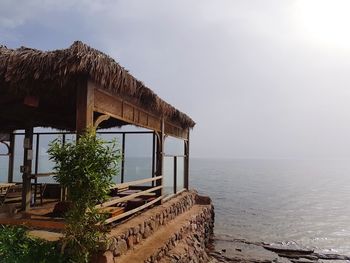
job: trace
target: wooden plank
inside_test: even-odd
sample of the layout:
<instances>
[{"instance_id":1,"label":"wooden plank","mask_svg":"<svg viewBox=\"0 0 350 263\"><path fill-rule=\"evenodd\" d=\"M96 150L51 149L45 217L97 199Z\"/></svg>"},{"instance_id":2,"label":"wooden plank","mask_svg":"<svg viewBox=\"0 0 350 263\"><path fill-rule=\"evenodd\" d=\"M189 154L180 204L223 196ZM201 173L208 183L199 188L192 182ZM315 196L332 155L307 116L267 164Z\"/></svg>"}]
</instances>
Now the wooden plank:
<instances>
[{"instance_id":1,"label":"wooden plank","mask_svg":"<svg viewBox=\"0 0 350 263\"><path fill-rule=\"evenodd\" d=\"M147 125L148 122L147 121L148 117L147 119L147 114L145 112L141 111L139 113L139 123L142 125L148 126Z\"/></svg>"},{"instance_id":2,"label":"wooden plank","mask_svg":"<svg viewBox=\"0 0 350 263\"><path fill-rule=\"evenodd\" d=\"M117 204L118 203L125 202L127 201L135 198L146 194L160 189L163 187L161 186L157 186L159 187L155 187L139 192L123 197L111 200L103 203L104 204L96 205L95 208L102 208Z\"/></svg>"},{"instance_id":3,"label":"wooden plank","mask_svg":"<svg viewBox=\"0 0 350 263\"><path fill-rule=\"evenodd\" d=\"M44 220L24 219L4 218L0 218L0 225L21 225L29 227L35 227L47 229L64 229L66 224L62 221Z\"/></svg>"},{"instance_id":4,"label":"wooden plank","mask_svg":"<svg viewBox=\"0 0 350 263\"><path fill-rule=\"evenodd\" d=\"M95 96L94 107L104 112L108 112L112 113L117 116L122 116L123 109L122 100L119 98L106 95L106 94L98 89L96 90L95 91Z\"/></svg>"},{"instance_id":5,"label":"wooden plank","mask_svg":"<svg viewBox=\"0 0 350 263\"><path fill-rule=\"evenodd\" d=\"M170 123L166 122L165 125L165 133L168 134L172 134L176 136L177 138L178 134L178 131L175 126L171 125Z\"/></svg>"},{"instance_id":6,"label":"wooden plank","mask_svg":"<svg viewBox=\"0 0 350 263\"><path fill-rule=\"evenodd\" d=\"M140 110L136 108L134 108L134 119L133 119L135 123L138 123L139 122L139 118Z\"/></svg>"},{"instance_id":7,"label":"wooden plank","mask_svg":"<svg viewBox=\"0 0 350 263\"><path fill-rule=\"evenodd\" d=\"M131 105L127 103L123 102L123 118L124 118L130 121L134 122L134 107Z\"/></svg>"},{"instance_id":8,"label":"wooden plank","mask_svg":"<svg viewBox=\"0 0 350 263\"><path fill-rule=\"evenodd\" d=\"M99 211L99 213L108 214L110 218L111 217L117 216L123 213L124 213L125 209L124 207L104 207L106 208L101 208Z\"/></svg>"},{"instance_id":9,"label":"wooden plank","mask_svg":"<svg viewBox=\"0 0 350 263\"><path fill-rule=\"evenodd\" d=\"M130 187L128 186L133 186L143 184L145 183L154 181L162 179L162 176L158 176L156 177L150 178L138 180L130 182L128 182L120 184L116 184L116 185L111 187L111 189L122 189Z\"/></svg>"},{"instance_id":10,"label":"wooden plank","mask_svg":"<svg viewBox=\"0 0 350 263\"><path fill-rule=\"evenodd\" d=\"M151 116L148 116L148 125L152 127L156 127L158 131L159 130L161 129L161 122L159 122L159 120Z\"/></svg>"},{"instance_id":11,"label":"wooden plank","mask_svg":"<svg viewBox=\"0 0 350 263\"><path fill-rule=\"evenodd\" d=\"M163 197L164 196L161 196L143 205L129 211L115 217L110 218L105 221L106 224L108 224L120 219L121 219L127 216L131 215L144 209L160 201Z\"/></svg>"}]
</instances>

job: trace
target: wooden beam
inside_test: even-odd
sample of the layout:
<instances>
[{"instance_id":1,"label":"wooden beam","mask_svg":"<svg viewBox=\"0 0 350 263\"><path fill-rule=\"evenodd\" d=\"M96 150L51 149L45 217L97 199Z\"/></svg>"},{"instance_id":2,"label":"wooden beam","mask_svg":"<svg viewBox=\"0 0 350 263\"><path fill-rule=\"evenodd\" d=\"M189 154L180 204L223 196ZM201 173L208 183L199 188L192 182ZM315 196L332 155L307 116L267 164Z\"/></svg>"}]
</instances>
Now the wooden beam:
<instances>
[{"instance_id":1,"label":"wooden beam","mask_svg":"<svg viewBox=\"0 0 350 263\"><path fill-rule=\"evenodd\" d=\"M145 128L150 129L154 131L160 132L162 127L162 116L159 115L159 113L151 112L147 109L143 108L129 100L120 97L109 93L95 86L94 97L94 110L97 112L108 115L116 119ZM171 136L183 139L187 138L186 130L179 126L169 120L165 120L164 133Z\"/></svg>"},{"instance_id":2,"label":"wooden beam","mask_svg":"<svg viewBox=\"0 0 350 263\"><path fill-rule=\"evenodd\" d=\"M21 167L22 175L23 186L22 191L22 210L25 211L29 211L31 202L31 177L32 161L33 153L32 149L33 141L33 127L29 127L25 129L25 136L23 144L24 151L23 166Z\"/></svg>"},{"instance_id":3,"label":"wooden beam","mask_svg":"<svg viewBox=\"0 0 350 263\"><path fill-rule=\"evenodd\" d=\"M8 172L8 182L11 183L13 182L13 178L14 164L14 158L15 140L15 136L12 132L10 135L10 150L9 155Z\"/></svg>"},{"instance_id":4,"label":"wooden beam","mask_svg":"<svg viewBox=\"0 0 350 263\"><path fill-rule=\"evenodd\" d=\"M190 132L188 128L187 136L187 140L185 141L184 142L184 152L185 156L184 161L184 185L185 189L189 189L189 161L190 155L189 157L190 143Z\"/></svg>"},{"instance_id":5,"label":"wooden beam","mask_svg":"<svg viewBox=\"0 0 350 263\"><path fill-rule=\"evenodd\" d=\"M164 162L164 141L165 137L164 130L164 119L162 119L162 123L161 130L158 134L157 132L157 141L156 160L156 176L163 176L164 172L164 166L163 168ZM156 181L156 186L162 186L162 188L161 189L157 191L157 196L161 196L163 195L164 181L162 177L162 180L158 181Z\"/></svg>"},{"instance_id":6,"label":"wooden beam","mask_svg":"<svg viewBox=\"0 0 350 263\"><path fill-rule=\"evenodd\" d=\"M8 107L0 111L1 130L14 130L25 129L28 125L28 121L30 121L32 127L48 126L75 129L75 121L74 114L65 112L49 112L49 109L45 108L34 108L28 107L24 105L11 105Z\"/></svg>"},{"instance_id":7,"label":"wooden beam","mask_svg":"<svg viewBox=\"0 0 350 263\"><path fill-rule=\"evenodd\" d=\"M82 84L77 87L76 108L76 127L77 135L79 135L83 134L86 130L88 128L93 126L94 97L94 91L95 87L93 83L89 81L86 81L88 82Z\"/></svg>"},{"instance_id":8,"label":"wooden beam","mask_svg":"<svg viewBox=\"0 0 350 263\"><path fill-rule=\"evenodd\" d=\"M23 103L23 97L18 98L18 97L12 95L4 94L1 93L0 96L0 109L5 108L14 104L19 104Z\"/></svg>"},{"instance_id":9,"label":"wooden beam","mask_svg":"<svg viewBox=\"0 0 350 263\"><path fill-rule=\"evenodd\" d=\"M188 129L183 129L183 128L179 126L169 122L170 121L165 121L165 126L164 130L165 134L170 136L184 140L187 140L187 133Z\"/></svg>"},{"instance_id":10,"label":"wooden beam","mask_svg":"<svg viewBox=\"0 0 350 263\"><path fill-rule=\"evenodd\" d=\"M105 91L100 89L95 89L95 102L94 106L96 111L104 114L109 115L116 119L124 121L131 124L150 129L157 131L160 131L161 125L161 119L155 115L146 111L127 101L117 96L110 94Z\"/></svg>"}]
</instances>

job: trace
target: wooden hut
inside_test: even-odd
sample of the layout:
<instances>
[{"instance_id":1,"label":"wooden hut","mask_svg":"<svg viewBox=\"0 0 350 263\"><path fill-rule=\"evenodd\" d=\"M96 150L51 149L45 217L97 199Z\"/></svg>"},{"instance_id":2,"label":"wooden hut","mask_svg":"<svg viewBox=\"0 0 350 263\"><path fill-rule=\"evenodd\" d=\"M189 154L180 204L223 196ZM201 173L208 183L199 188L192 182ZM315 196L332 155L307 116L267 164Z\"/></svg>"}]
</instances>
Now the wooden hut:
<instances>
[{"instance_id":1,"label":"wooden hut","mask_svg":"<svg viewBox=\"0 0 350 263\"><path fill-rule=\"evenodd\" d=\"M127 124L131 124L151 130L155 135L156 141L155 160L155 185L162 190L164 146L165 136L172 136L184 140L184 186L188 189L189 135L190 129L194 127L195 123L191 118L160 98L150 89L130 74L111 57L77 40L69 48L51 51L44 51L23 47L14 50L0 45L0 131L9 148L10 162L13 162L13 152L12 133L16 130L25 130L24 149L24 160L21 169L23 175L22 210L30 210L30 201L32 194L31 182L35 176L32 171L33 127L49 127L61 130L82 133L88 126L95 126L101 128L119 127ZM162 191L157 191L158 199L162 198ZM14 167L10 165L9 174Z\"/></svg>"}]
</instances>

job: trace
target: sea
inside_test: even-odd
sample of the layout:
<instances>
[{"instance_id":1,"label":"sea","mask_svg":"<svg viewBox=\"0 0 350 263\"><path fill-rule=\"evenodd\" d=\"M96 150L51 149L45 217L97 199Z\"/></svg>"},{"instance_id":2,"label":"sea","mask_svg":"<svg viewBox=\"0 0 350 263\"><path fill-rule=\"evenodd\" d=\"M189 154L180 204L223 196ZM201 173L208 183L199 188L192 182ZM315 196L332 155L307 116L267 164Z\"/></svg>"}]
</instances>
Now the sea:
<instances>
[{"instance_id":1,"label":"sea","mask_svg":"<svg viewBox=\"0 0 350 263\"><path fill-rule=\"evenodd\" d=\"M211 196L215 209L215 237L226 239L242 239L248 242L263 242L273 244L295 245L314 249L318 252L350 255L350 160L302 160L280 159L214 159L192 158L190 164L190 188L196 189L200 194ZM126 163L126 180L149 177L151 172L151 166L148 158L131 158ZM48 172L53 164L48 160L48 156L41 155L41 172ZM6 158L0 156L0 181L6 180ZM173 168L171 167L165 171L171 175ZM16 174L15 179L20 180L20 174ZM19 169L20 161L14 166ZM167 163L172 164L171 158Z\"/></svg>"},{"instance_id":2,"label":"sea","mask_svg":"<svg viewBox=\"0 0 350 263\"><path fill-rule=\"evenodd\" d=\"M248 242L261 242L311 248L317 252L350 255L350 160L292 160L270 159L266 160L246 159L195 159L191 160L191 187L197 189L201 194L208 195L212 198L215 209L215 234L217 238L242 239Z\"/></svg>"}]
</instances>

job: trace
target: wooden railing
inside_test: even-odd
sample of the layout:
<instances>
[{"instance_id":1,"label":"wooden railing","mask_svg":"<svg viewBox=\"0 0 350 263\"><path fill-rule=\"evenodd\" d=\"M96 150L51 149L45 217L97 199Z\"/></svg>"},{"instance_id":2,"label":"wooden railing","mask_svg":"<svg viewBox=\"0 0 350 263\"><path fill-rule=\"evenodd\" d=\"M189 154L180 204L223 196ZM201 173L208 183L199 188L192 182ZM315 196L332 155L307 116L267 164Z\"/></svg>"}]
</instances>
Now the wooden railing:
<instances>
[{"instance_id":1,"label":"wooden railing","mask_svg":"<svg viewBox=\"0 0 350 263\"><path fill-rule=\"evenodd\" d=\"M47 172L49 173L38 173L32 174L32 177L33 179L41 177L49 177L54 176L58 173L51 172Z\"/></svg>"},{"instance_id":2,"label":"wooden railing","mask_svg":"<svg viewBox=\"0 0 350 263\"><path fill-rule=\"evenodd\" d=\"M130 210L114 216L112 216L105 221L105 224L109 224L125 217L129 216L142 210L162 200L164 196L160 195L157 196L157 192L158 192L162 189L162 185L160 185L138 192L122 197L115 197L103 203L95 206L97 207L95 208L103 210L105 208L111 207L119 203L123 203L134 199L141 196L149 195L152 193L154 193L155 198L146 202L142 205ZM157 181L163 179L162 175L157 177L149 178L125 183L117 184L110 189L117 189L118 192L127 190L130 186L134 186Z\"/></svg>"},{"instance_id":3,"label":"wooden railing","mask_svg":"<svg viewBox=\"0 0 350 263\"><path fill-rule=\"evenodd\" d=\"M42 136L51 136L56 139L60 135L64 144L68 139L71 140L69 136L73 136L73 141L76 134L71 132L59 132L51 131L49 132L34 132L33 135L36 141L35 145L35 149L33 149L33 160L34 164L33 175L37 175L36 178L54 175L50 172L46 173L47 172L42 173L39 168L40 166L39 161L41 161L41 158L39 158L39 150L42 145L45 149L47 146L47 142L42 140ZM102 136L105 135L116 136L120 136L121 156L125 156L125 151L127 148L128 135L135 135L140 134L151 136L147 139L152 143L152 154L150 162L152 170L150 174L155 174L155 156L156 138L156 134L152 131L97 131L97 134ZM0 156L4 155L9 156L8 171L8 177L7 181L10 182L17 181L14 178L14 154L8 155L12 149L19 139L23 140L20 136L24 137L25 133L21 132L11 133L10 138L0 138L0 143L6 139L5 143L7 147L10 147L9 152L4 154L5 153L0 153ZM121 182L124 182L125 163L124 158L122 158L120 170ZM10 143L6 142L11 139Z\"/></svg>"},{"instance_id":4,"label":"wooden railing","mask_svg":"<svg viewBox=\"0 0 350 263\"><path fill-rule=\"evenodd\" d=\"M153 183L151 184L156 186L137 192L122 197L118 196L110 198L109 200L101 204L94 206L98 209L102 211L107 208L111 208L116 205L120 203L125 203L138 197L145 196L154 196L154 199L149 200L145 202L146 203L128 211L123 212L114 216L112 216L105 221L105 224L109 224L125 217L129 216L142 210L162 200L165 196L159 194L163 186L160 184L157 185L156 182L163 179L163 176L159 176L155 177L128 182L112 185L111 190L116 190L119 194L125 191L130 189L130 187L137 186L148 183ZM57 175L51 172L52 173L41 173L33 174L32 177L33 179L41 177L47 177ZM61 191L61 196L63 193Z\"/></svg>"},{"instance_id":5,"label":"wooden railing","mask_svg":"<svg viewBox=\"0 0 350 263\"><path fill-rule=\"evenodd\" d=\"M105 224L108 224L120 219L121 219L127 216L131 215L148 207L163 199L163 196L161 196L143 205L131 210L124 213L110 218L105 221Z\"/></svg>"}]
</instances>

